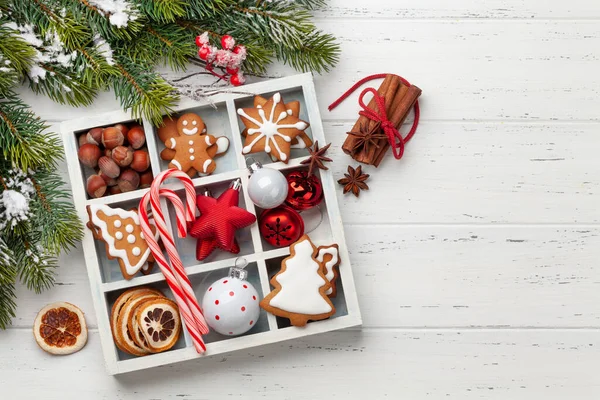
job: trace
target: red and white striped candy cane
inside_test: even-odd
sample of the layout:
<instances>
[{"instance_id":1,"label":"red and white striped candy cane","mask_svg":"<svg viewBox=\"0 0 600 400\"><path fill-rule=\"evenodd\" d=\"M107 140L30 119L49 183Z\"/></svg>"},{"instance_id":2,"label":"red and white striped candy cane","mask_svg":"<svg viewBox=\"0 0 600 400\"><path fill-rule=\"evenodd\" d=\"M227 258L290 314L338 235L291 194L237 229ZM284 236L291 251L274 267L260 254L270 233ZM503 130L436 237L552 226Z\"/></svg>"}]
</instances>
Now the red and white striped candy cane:
<instances>
[{"instance_id":1,"label":"red and white striped candy cane","mask_svg":"<svg viewBox=\"0 0 600 400\"><path fill-rule=\"evenodd\" d=\"M184 320L198 352L206 350L201 335L208 333L208 327L200 309L199 305L176 248L174 241L167 228L163 213L160 207L160 195L165 196L174 204L177 217L178 235L184 238L187 232L187 222L193 221L194 215L196 194L191 181L185 173L177 170L168 170L158 175L153 182L150 191L144 195L140 202L139 210L141 226L149 246L174 295L179 306ZM162 182L170 177L179 178L185 185L187 209L184 210L181 200L173 191L159 188ZM147 211L148 203L150 203L157 229L169 256L171 263L170 267L151 231Z\"/></svg>"}]
</instances>

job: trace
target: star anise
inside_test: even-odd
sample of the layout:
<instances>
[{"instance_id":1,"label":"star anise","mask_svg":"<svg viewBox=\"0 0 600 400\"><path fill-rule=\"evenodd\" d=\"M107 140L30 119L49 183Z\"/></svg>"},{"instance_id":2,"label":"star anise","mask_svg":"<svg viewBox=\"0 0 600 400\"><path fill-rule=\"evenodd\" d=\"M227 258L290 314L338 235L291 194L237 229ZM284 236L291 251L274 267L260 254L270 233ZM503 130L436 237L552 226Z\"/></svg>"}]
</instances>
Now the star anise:
<instances>
[{"instance_id":1,"label":"star anise","mask_svg":"<svg viewBox=\"0 0 600 400\"><path fill-rule=\"evenodd\" d=\"M368 174L363 174L361 165L355 169L348 165L348 173L344 174L345 177L337 181L339 184L344 186L343 193L345 194L351 191L357 198L361 190L368 190L369 188L365 181L371 176Z\"/></svg>"},{"instance_id":2,"label":"star anise","mask_svg":"<svg viewBox=\"0 0 600 400\"><path fill-rule=\"evenodd\" d=\"M358 132L348 132L348 134L356 139L353 142L352 152L355 153L359 152L363 147L366 153L370 152L369 151L369 147L372 146L379 148L378 140L384 140L387 138L385 134L380 131L380 127L381 123L379 122L375 123L369 130L370 121L366 123L362 123L360 127Z\"/></svg>"},{"instance_id":3,"label":"star anise","mask_svg":"<svg viewBox=\"0 0 600 400\"><path fill-rule=\"evenodd\" d=\"M331 142L324 147L319 149L318 141L315 141L314 146L308 148L309 154L309 158L300 163L304 165L309 165L309 169L308 174L310 177L313 173L313 169L316 167L319 169L328 170L328 167L324 166L324 162L330 162L333 160L325 156L326 151L327 151L331 144Z\"/></svg>"}]
</instances>

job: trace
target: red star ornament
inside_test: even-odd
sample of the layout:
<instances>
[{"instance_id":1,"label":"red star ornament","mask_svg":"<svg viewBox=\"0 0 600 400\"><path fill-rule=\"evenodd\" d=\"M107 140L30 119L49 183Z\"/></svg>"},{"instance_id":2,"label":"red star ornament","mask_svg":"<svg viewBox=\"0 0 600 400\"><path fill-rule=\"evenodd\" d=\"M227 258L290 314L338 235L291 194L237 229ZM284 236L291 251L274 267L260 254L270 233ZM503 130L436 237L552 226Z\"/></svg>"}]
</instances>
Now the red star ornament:
<instances>
[{"instance_id":1,"label":"red star ornament","mask_svg":"<svg viewBox=\"0 0 600 400\"><path fill-rule=\"evenodd\" d=\"M225 192L220 195L218 199L202 195L197 196L197 206L201 214L194 222L190 231L191 235L200 240L213 239L218 247L231 252L234 246L235 236L235 231L250 225L256 221L256 216L237 206L239 203L239 191L233 188L228 188Z\"/></svg>"},{"instance_id":2,"label":"red star ornament","mask_svg":"<svg viewBox=\"0 0 600 400\"><path fill-rule=\"evenodd\" d=\"M215 249L219 248L214 238L204 240L198 239L197 241L196 252L196 256L197 260L201 261L205 259L210 256ZM239 244L235 238L233 246L230 250L224 249L220 249L226 251L227 251L233 254L239 254L240 250Z\"/></svg>"}]
</instances>

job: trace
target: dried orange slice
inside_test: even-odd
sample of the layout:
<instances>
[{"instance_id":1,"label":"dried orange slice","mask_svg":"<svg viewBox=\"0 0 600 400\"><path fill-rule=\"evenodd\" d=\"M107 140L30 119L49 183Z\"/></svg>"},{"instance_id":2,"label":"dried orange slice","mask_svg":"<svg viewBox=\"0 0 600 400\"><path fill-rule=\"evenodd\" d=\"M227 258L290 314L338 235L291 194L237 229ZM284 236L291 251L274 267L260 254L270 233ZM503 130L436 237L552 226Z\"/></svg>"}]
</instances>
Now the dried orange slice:
<instances>
[{"instance_id":1,"label":"dried orange slice","mask_svg":"<svg viewBox=\"0 0 600 400\"><path fill-rule=\"evenodd\" d=\"M152 288L146 287L142 287L138 288L130 289L124 292L118 297L113 305L111 312L110 318L111 330L113 335L113 339L117 347L124 352L128 352L124 345L117 339L117 324L118 318L124 306L129 299L133 296L139 294L143 292L148 292L153 293L158 296L162 296L162 293L158 290Z\"/></svg>"},{"instance_id":2,"label":"dried orange slice","mask_svg":"<svg viewBox=\"0 0 600 400\"><path fill-rule=\"evenodd\" d=\"M156 291L144 290L143 291L133 294L125 303L118 314L115 332L117 346L130 354L137 356L142 356L148 354L150 351L146 348L138 345L134 339L134 334L128 328L129 321L133 318L133 312L138 304L147 299L159 298L156 293Z\"/></svg>"},{"instance_id":3,"label":"dried orange slice","mask_svg":"<svg viewBox=\"0 0 600 400\"><path fill-rule=\"evenodd\" d=\"M177 304L172 300L165 298L156 298L152 299L148 299L139 305L135 312L135 319L145 338L147 346L155 353L165 351L173 347L179 338L181 330L181 322Z\"/></svg>"},{"instance_id":4,"label":"dried orange slice","mask_svg":"<svg viewBox=\"0 0 600 400\"><path fill-rule=\"evenodd\" d=\"M33 330L37 344L45 351L51 354L60 355L65 355L74 353L82 349L87 341L87 327L83 312L77 307L72 304L64 302L56 302L48 305L41 309L36 317Z\"/></svg>"}]
</instances>

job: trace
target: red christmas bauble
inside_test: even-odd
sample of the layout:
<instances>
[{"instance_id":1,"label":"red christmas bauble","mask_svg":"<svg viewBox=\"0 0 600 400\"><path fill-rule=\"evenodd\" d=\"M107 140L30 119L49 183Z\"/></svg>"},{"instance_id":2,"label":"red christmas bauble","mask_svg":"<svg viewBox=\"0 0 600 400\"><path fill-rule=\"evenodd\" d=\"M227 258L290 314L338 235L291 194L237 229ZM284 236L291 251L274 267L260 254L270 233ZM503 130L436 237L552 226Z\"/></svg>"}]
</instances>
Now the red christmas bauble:
<instances>
[{"instance_id":1,"label":"red christmas bauble","mask_svg":"<svg viewBox=\"0 0 600 400\"><path fill-rule=\"evenodd\" d=\"M307 171L295 171L286 176L288 183L288 194L286 200L286 204L298 211L306 210L316 206L323 200L323 191L321 181L314 175L308 175Z\"/></svg>"},{"instance_id":2,"label":"red christmas bauble","mask_svg":"<svg viewBox=\"0 0 600 400\"><path fill-rule=\"evenodd\" d=\"M259 216L259 228L261 235L265 241L276 247L284 247L289 246L298 240L304 233L304 223L302 218L296 210L286 206L280 206L275 208L266 210Z\"/></svg>"}]
</instances>

